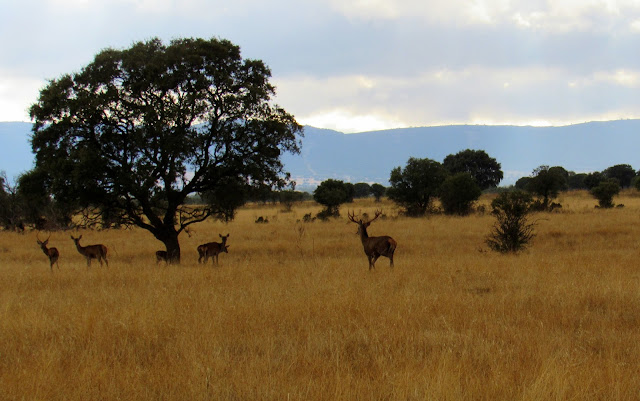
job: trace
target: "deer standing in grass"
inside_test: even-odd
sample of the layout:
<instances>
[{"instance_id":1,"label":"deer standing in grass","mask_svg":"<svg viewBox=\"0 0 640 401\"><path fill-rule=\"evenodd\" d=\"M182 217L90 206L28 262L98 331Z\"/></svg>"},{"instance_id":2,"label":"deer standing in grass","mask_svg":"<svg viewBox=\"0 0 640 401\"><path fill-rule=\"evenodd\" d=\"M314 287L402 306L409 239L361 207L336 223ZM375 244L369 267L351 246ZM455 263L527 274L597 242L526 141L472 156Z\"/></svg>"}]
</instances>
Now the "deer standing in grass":
<instances>
[{"instance_id":1,"label":"deer standing in grass","mask_svg":"<svg viewBox=\"0 0 640 401\"><path fill-rule=\"evenodd\" d=\"M79 242L82 237L82 234L77 238L71 235L71 238L74 242L79 253L85 257L87 261L87 268L90 267L92 259L97 259L102 267L102 259L106 263L108 268L107 251L107 247L101 244L91 245L85 246L81 246Z\"/></svg>"},{"instance_id":2,"label":"deer standing in grass","mask_svg":"<svg viewBox=\"0 0 640 401\"><path fill-rule=\"evenodd\" d=\"M59 252L56 247L47 248L47 246L50 236L44 241L40 241L39 237L37 235L37 242L40 246L45 255L49 258L51 272L52 272L54 262L59 269L58 259L59 257Z\"/></svg>"},{"instance_id":3,"label":"deer standing in grass","mask_svg":"<svg viewBox=\"0 0 640 401\"><path fill-rule=\"evenodd\" d=\"M158 250L160 251L156 251L155 256L156 254L156 264L158 264L164 261L164 262L168 264L169 263L168 256L168 252L166 251Z\"/></svg>"},{"instance_id":4,"label":"deer standing in grass","mask_svg":"<svg viewBox=\"0 0 640 401\"><path fill-rule=\"evenodd\" d=\"M382 213L381 211L376 211L374 218L366 222L361 219L356 220L354 213L348 213L349 220L357 224L358 226L358 230L364 250L369 262L369 270L374 269L376 260L381 256L384 256L390 258L390 267L394 267L393 256L398 243L395 240L389 236L368 237L367 229L371 223L379 217Z\"/></svg>"},{"instance_id":5,"label":"deer standing in grass","mask_svg":"<svg viewBox=\"0 0 640 401\"><path fill-rule=\"evenodd\" d=\"M197 249L199 256L198 263L202 263L203 258L206 264L210 256L213 259L215 256L215 264L218 264L218 255L223 252L228 254L228 246L226 244L227 239L230 235L222 236L220 233L219 235L222 240L222 243L213 242L200 245Z\"/></svg>"}]
</instances>

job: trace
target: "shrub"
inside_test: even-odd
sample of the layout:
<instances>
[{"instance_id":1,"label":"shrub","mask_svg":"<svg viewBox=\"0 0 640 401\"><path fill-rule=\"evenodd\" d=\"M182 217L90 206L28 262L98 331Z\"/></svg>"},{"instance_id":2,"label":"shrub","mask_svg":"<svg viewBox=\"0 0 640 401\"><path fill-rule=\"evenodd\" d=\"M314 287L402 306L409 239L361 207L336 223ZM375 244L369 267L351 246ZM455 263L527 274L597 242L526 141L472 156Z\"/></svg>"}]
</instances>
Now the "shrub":
<instances>
[{"instance_id":1,"label":"shrub","mask_svg":"<svg viewBox=\"0 0 640 401\"><path fill-rule=\"evenodd\" d=\"M617 195L620 190L620 185L617 179L613 178L609 178L611 179L606 179L600 182L598 185L591 189L590 193L598 200L600 208L611 208L614 206L613 201L613 196Z\"/></svg>"},{"instance_id":2,"label":"shrub","mask_svg":"<svg viewBox=\"0 0 640 401\"><path fill-rule=\"evenodd\" d=\"M528 222L528 217L532 200L531 194L521 191L514 191L501 194L491 202L492 212L498 221L493 225L493 230L485 241L492 250L504 253L513 252L517 252L524 249L534 237L533 229L534 224Z\"/></svg>"}]
</instances>

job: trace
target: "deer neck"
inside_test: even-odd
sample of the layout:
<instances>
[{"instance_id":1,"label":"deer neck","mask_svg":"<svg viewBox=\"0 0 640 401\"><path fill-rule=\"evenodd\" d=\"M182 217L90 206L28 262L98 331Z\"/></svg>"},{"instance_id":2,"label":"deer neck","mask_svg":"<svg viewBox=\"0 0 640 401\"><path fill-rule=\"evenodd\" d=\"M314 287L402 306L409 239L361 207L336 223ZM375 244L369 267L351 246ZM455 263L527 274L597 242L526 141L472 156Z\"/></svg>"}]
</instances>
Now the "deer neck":
<instances>
[{"instance_id":1,"label":"deer neck","mask_svg":"<svg viewBox=\"0 0 640 401\"><path fill-rule=\"evenodd\" d=\"M366 227L362 226L360 228L360 236L363 243L369 238Z\"/></svg>"}]
</instances>

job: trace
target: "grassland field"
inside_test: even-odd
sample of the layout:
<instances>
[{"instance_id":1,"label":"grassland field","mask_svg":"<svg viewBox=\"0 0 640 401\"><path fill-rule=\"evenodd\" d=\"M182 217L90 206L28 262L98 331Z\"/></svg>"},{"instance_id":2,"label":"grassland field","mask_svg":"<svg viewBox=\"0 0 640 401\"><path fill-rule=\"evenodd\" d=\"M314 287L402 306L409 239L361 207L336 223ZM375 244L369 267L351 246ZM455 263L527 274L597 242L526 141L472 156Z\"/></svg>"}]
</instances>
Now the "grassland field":
<instances>
[{"instance_id":1,"label":"grassland field","mask_svg":"<svg viewBox=\"0 0 640 401\"><path fill-rule=\"evenodd\" d=\"M398 209L388 201L363 200L341 206L342 218L327 222L299 223L305 213L317 213L322 208L313 202L298 204L288 214L278 205L248 205L228 224L212 220L194 226L190 237L181 235L182 263L177 265L156 264L154 252L164 248L150 233L140 229L51 233L49 245L60 249L59 268L49 269L49 262L36 243L36 232L19 233L0 232L0 400L577 400L640 400L640 196L631 190L614 199L626 207L607 210L594 209L596 201L585 192L562 193L560 212L532 214L536 236L528 250L512 256L490 252L484 242L495 220L489 213L460 217L436 215L418 219L398 217ZM393 270L383 256L371 272L354 224L346 220L347 210L371 214L381 208L388 218L376 220L369 228L369 235L391 235L398 243ZM109 267L93 262L89 269L69 235L83 234L82 245L104 243L109 249ZM219 265L197 263L196 247L228 233L229 254L221 254ZM260 215L269 219L267 225L254 222ZM480 202L488 205L492 197L484 195Z\"/></svg>"}]
</instances>

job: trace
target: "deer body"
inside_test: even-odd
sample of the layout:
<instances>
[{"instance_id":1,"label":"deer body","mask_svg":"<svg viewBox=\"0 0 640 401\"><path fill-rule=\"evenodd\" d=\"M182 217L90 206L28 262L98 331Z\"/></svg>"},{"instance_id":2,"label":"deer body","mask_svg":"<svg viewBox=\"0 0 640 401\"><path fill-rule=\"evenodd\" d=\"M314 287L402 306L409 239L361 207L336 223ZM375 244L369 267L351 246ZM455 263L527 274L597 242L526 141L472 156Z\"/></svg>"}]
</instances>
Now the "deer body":
<instances>
[{"instance_id":1,"label":"deer body","mask_svg":"<svg viewBox=\"0 0 640 401\"><path fill-rule=\"evenodd\" d=\"M59 259L59 252L56 247L47 248L47 246L49 238L48 237L45 241L41 241L37 238L37 242L40 246L45 255L49 258L51 272L53 268L53 264L55 263L59 270L58 257Z\"/></svg>"},{"instance_id":2,"label":"deer body","mask_svg":"<svg viewBox=\"0 0 640 401\"><path fill-rule=\"evenodd\" d=\"M228 247L226 244L227 239L230 235L222 236L220 233L219 235L222 239L222 243L213 242L209 243L203 244L197 247L198 255L199 253L198 263L202 263L203 258L205 263L209 262L208 261L209 257L214 258L215 256L215 264L218 264L218 255L223 252L228 254Z\"/></svg>"},{"instance_id":3,"label":"deer body","mask_svg":"<svg viewBox=\"0 0 640 401\"><path fill-rule=\"evenodd\" d=\"M168 263L168 255L167 251L166 251L158 250L160 251L156 251L155 256L156 254L156 264L158 264L163 261L166 263Z\"/></svg>"},{"instance_id":4,"label":"deer body","mask_svg":"<svg viewBox=\"0 0 640 401\"><path fill-rule=\"evenodd\" d=\"M100 263L102 267L102 259L108 266L107 253L107 247L101 244L91 245L85 246L81 246L79 242L82 237L82 234L77 238L71 236L71 238L74 242L79 253L85 257L87 261L87 269L91 264L91 259L97 259Z\"/></svg>"},{"instance_id":5,"label":"deer body","mask_svg":"<svg viewBox=\"0 0 640 401\"><path fill-rule=\"evenodd\" d=\"M397 243L391 236L386 236L368 237L367 228L371 223L373 221L381 215L381 212L376 212L376 217L370 221L364 222L362 219L356 220L353 214L349 214L349 219L358 225L358 233L360 236L364 251L367 256L369 263L369 270L375 268L375 262L380 256L384 256L390 259L390 267L394 267L393 258Z\"/></svg>"}]
</instances>

